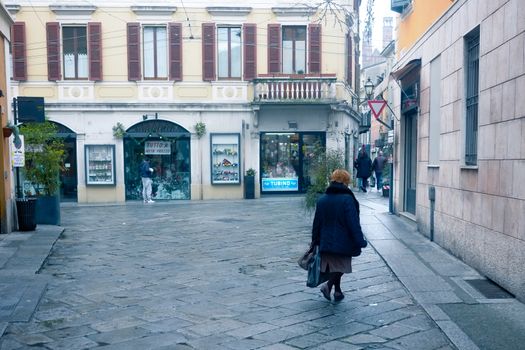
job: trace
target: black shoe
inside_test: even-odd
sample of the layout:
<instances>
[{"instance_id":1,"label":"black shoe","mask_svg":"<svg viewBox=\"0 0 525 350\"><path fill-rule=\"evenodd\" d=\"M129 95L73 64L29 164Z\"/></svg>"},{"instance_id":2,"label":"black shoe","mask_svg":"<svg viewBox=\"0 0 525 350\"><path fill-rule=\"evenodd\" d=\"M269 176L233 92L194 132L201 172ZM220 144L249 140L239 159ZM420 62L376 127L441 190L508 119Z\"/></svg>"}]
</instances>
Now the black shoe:
<instances>
[{"instance_id":1,"label":"black shoe","mask_svg":"<svg viewBox=\"0 0 525 350\"><path fill-rule=\"evenodd\" d=\"M320 290L325 298L330 301L331 300L330 293L330 289L328 285L327 284L323 284Z\"/></svg>"},{"instance_id":2,"label":"black shoe","mask_svg":"<svg viewBox=\"0 0 525 350\"><path fill-rule=\"evenodd\" d=\"M334 301L338 302L339 301L343 300L345 296L344 295L342 292L335 292L334 295Z\"/></svg>"}]
</instances>

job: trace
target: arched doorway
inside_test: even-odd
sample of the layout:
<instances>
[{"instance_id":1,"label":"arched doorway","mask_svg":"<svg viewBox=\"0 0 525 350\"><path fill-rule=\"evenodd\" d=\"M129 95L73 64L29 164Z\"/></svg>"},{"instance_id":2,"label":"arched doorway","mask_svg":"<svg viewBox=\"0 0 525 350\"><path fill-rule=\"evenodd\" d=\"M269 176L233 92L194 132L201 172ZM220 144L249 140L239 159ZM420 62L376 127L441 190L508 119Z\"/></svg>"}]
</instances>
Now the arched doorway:
<instances>
[{"instance_id":1,"label":"arched doorway","mask_svg":"<svg viewBox=\"0 0 525 350\"><path fill-rule=\"evenodd\" d=\"M64 161L59 175L60 181L60 197L61 201L77 201L77 187L78 183L77 170L77 159L76 152L77 148L76 143L76 133L67 127L59 123L51 121L51 123L55 124L57 128L56 136L63 139L66 152Z\"/></svg>"},{"instance_id":2,"label":"arched doorway","mask_svg":"<svg viewBox=\"0 0 525 350\"><path fill-rule=\"evenodd\" d=\"M126 132L124 139L124 160L126 200L142 200L142 193L141 180L139 174L139 165L144 157L149 158L151 166L155 169L153 181L153 198L157 200L186 199L191 199L190 186L191 175L190 152L190 132L175 123L163 120L147 120L130 127Z\"/></svg>"}]
</instances>

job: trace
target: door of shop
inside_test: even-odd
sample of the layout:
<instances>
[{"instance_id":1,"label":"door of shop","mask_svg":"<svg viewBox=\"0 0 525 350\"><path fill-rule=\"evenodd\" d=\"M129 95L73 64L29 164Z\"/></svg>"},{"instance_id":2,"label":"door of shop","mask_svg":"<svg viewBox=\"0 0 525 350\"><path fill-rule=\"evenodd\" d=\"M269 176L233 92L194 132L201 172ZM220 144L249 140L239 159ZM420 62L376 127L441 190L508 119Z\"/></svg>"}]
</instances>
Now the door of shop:
<instances>
[{"instance_id":1,"label":"door of shop","mask_svg":"<svg viewBox=\"0 0 525 350\"><path fill-rule=\"evenodd\" d=\"M59 176L60 182L60 200L66 202L72 202L77 201L77 187L78 183L77 172L77 161L76 152L77 148L76 143L76 134L72 130L61 124L53 122L57 127L57 136L63 140L65 148L65 158L62 165Z\"/></svg>"},{"instance_id":2,"label":"door of shop","mask_svg":"<svg viewBox=\"0 0 525 350\"><path fill-rule=\"evenodd\" d=\"M417 176L417 112L412 110L411 112L404 114L405 124L405 155L404 159L405 167L405 173L404 186L405 184L404 203L405 211L415 215L416 209L416 198Z\"/></svg>"},{"instance_id":3,"label":"door of shop","mask_svg":"<svg viewBox=\"0 0 525 350\"><path fill-rule=\"evenodd\" d=\"M137 200L142 199L142 186L139 174L139 166L144 158L148 158L154 171L153 180L153 198L157 200L186 199L191 199L190 188L191 171L190 160L190 134L187 130L172 122L161 120L153 120L139 123L128 129L124 138L124 155L126 200Z\"/></svg>"},{"instance_id":4,"label":"door of shop","mask_svg":"<svg viewBox=\"0 0 525 350\"><path fill-rule=\"evenodd\" d=\"M316 151L316 147L324 147L325 143L325 134L318 132L292 133L261 133L260 163L261 183L261 193L304 193L314 180L312 172L313 157Z\"/></svg>"}]
</instances>

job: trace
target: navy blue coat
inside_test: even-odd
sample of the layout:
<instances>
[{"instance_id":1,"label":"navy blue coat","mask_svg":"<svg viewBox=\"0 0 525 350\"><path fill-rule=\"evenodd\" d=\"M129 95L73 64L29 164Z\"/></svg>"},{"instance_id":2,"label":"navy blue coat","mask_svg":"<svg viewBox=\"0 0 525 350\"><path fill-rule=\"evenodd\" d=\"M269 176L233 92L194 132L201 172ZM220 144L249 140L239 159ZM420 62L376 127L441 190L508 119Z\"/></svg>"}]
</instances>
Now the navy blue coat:
<instances>
[{"instance_id":1,"label":"navy blue coat","mask_svg":"<svg viewBox=\"0 0 525 350\"><path fill-rule=\"evenodd\" d=\"M313 244L319 244L321 252L336 254L346 256L358 256L361 252L361 248L368 246L361 229L359 217L359 204L351 190L342 183L332 182L324 194L317 202L312 231L312 240Z\"/></svg>"}]
</instances>

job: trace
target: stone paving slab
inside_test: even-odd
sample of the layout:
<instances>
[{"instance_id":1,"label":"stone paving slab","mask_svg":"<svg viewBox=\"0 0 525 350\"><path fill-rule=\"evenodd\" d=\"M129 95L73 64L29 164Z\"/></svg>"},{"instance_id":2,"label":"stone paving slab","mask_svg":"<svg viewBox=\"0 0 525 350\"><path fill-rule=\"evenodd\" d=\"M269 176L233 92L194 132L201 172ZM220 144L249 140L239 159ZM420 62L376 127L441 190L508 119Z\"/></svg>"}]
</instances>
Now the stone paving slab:
<instances>
[{"instance_id":1,"label":"stone paving slab","mask_svg":"<svg viewBox=\"0 0 525 350\"><path fill-rule=\"evenodd\" d=\"M416 232L414 226L402 219L384 214L386 200L369 194L358 196L362 206L362 225L371 244L353 263L354 273L344 275L342 287L347 297L341 303L327 302L317 290L305 287L305 272L297 267L296 260L309 244L312 217L302 209L302 197L269 197L252 201L159 202L147 206L137 203L92 206L68 205L62 208L63 225L67 230L56 243L44 266L28 274L29 268L16 269L14 263L0 269L0 276L32 276L26 283L36 276L46 283L46 289L35 311L27 322L4 323L4 334L0 336L0 349L24 349L32 345L45 349L386 349L469 349L468 337L436 303L441 302L478 302L453 280L472 273L468 266L459 263ZM48 244L48 254L55 242L41 234L32 243L27 236L16 234L8 242L0 241L0 260L9 254L29 266L30 252ZM456 273L448 275L440 274L449 267ZM438 262L449 265L434 268Z\"/></svg>"}]
</instances>

